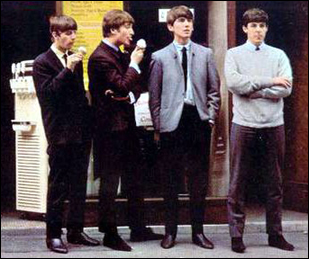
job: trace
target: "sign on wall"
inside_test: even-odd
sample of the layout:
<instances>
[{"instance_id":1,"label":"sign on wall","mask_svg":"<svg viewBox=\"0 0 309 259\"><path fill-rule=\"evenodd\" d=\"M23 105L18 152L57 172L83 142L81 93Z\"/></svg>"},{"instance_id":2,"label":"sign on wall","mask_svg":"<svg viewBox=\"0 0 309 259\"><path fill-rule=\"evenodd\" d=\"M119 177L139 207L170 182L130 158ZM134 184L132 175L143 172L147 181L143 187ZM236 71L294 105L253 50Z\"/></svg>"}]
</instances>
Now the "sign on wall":
<instances>
[{"instance_id":1,"label":"sign on wall","mask_svg":"<svg viewBox=\"0 0 309 259\"><path fill-rule=\"evenodd\" d=\"M84 46L88 50L84 60L84 79L86 88L88 89L88 83L87 66L89 57L98 45L102 39L102 26L103 16L109 11L113 9L119 9L123 10L123 1L62 1L62 8L63 14L73 17L76 21L78 25L77 37L75 43L73 51L78 49L80 46Z\"/></svg>"},{"instance_id":2,"label":"sign on wall","mask_svg":"<svg viewBox=\"0 0 309 259\"><path fill-rule=\"evenodd\" d=\"M166 23L167 21L167 16L168 12L172 9L160 9L158 10L159 22L162 23ZM194 9L190 9L190 10L193 14L193 16L195 12Z\"/></svg>"}]
</instances>

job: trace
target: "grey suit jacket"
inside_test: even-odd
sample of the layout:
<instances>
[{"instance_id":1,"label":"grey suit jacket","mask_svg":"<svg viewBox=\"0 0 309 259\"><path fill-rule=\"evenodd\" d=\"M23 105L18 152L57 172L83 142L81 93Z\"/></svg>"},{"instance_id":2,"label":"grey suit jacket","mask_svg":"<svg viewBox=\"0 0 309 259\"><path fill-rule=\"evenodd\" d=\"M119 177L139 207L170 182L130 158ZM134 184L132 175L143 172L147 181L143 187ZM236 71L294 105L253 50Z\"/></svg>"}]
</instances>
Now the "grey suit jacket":
<instances>
[{"instance_id":1,"label":"grey suit jacket","mask_svg":"<svg viewBox=\"0 0 309 259\"><path fill-rule=\"evenodd\" d=\"M153 54L150 69L150 73L148 85L149 89L150 97L149 105L155 130L162 132L171 132L177 129L180 121L184 105L185 89L183 71L176 49L173 43ZM191 53L191 78L196 105L200 118L204 121L211 120L215 121L220 107L220 80L216 68L212 52L210 49L192 42Z\"/></svg>"}]
</instances>

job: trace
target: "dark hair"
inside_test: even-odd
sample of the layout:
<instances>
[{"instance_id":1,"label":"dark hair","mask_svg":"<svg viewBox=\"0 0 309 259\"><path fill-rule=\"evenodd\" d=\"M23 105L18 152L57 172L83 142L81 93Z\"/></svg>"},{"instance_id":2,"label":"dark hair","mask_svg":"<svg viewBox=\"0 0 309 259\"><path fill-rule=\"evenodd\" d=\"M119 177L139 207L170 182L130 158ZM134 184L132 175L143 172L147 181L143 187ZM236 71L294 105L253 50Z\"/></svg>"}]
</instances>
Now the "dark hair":
<instances>
[{"instance_id":1,"label":"dark hair","mask_svg":"<svg viewBox=\"0 0 309 259\"><path fill-rule=\"evenodd\" d=\"M265 22L268 27L269 19L269 17L267 13L263 10L258 8L254 8L248 10L244 13L242 21L242 25L247 27L248 23L253 22Z\"/></svg>"},{"instance_id":2,"label":"dark hair","mask_svg":"<svg viewBox=\"0 0 309 259\"><path fill-rule=\"evenodd\" d=\"M114 29L118 30L120 27L127 23L132 24L136 23L135 22L133 18L128 12L120 10L114 9L116 10L112 10L106 13L103 19L103 23L102 27L103 31L103 36L105 37L109 37L111 34L111 30Z\"/></svg>"},{"instance_id":3,"label":"dark hair","mask_svg":"<svg viewBox=\"0 0 309 259\"><path fill-rule=\"evenodd\" d=\"M183 18L182 17L192 20L194 19L193 13L191 11L187 6L181 5L183 6L177 6L173 8L168 12L167 17L167 24L172 25L173 25L175 21L179 18Z\"/></svg>"},{"instance_id":4,"label":"dark hair","mask_svg":"<svg viewBox=\"0 0 309 259\"><path fill-rule=\"evenodd\" d=\"M71 17L64 15L56 15L58 16L54 16L50 17L49 21L50 23L50 34L52 34L54 32L58 33L60 32L64 32L70 30L77 30L77 24L75 20Z\"/></svg>"}]
</instances>

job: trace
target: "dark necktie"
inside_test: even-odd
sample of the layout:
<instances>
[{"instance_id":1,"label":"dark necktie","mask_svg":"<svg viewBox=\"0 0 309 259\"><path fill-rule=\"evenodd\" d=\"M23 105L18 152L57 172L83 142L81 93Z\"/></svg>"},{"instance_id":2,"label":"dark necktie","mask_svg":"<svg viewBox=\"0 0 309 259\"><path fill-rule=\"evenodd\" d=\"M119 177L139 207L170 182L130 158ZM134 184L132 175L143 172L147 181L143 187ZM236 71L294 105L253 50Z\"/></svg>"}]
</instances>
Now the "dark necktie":
<instances>
[{"instance_id":1,"label":"dark necktie","mask_svg":"<svg viewBox=\"0 0 309 259\"><path fill-rule=\"evenodd\" d=\"M184 47L182 50L182 66L184 74L185 88L185 92L187 89L187 62L188 64L187 55L187 49Z\"/></svg>"},{"instance_id":2,"label":"dark necktie","mask_svg":"<svg viewBox=\"0 0 309 259\"><path fill-rule=\"evenodd\" d=\"M260 47L258 45L255 50L258 51L260 50Z\"/></svg>"},{"instance_id":3,"label":"dark necktie","mask_svg":"<svg viewBox=\"0 0 309 259\"><path fill-rule=\"evenodd\" d=\"M66 54L64 54L63 57L65 61L65 65L67 65L67 59L68 55Z\"/></svg>"}]
</instances>

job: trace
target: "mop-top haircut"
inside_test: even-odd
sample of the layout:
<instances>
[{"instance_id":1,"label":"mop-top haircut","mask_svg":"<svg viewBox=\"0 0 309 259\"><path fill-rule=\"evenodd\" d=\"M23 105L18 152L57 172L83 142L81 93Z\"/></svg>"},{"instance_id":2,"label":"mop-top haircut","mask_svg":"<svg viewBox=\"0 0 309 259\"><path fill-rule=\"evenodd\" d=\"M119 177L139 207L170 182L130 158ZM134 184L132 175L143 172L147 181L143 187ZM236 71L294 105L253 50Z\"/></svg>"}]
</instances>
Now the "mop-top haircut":
<instances>
[{"instance_id":1,"label":"mop-top haircut","mask_svg":"<svg viewBox=\"0 0 309 259\"><path fill-rule=\"evenodd\" d=\"M246 11L243 16L242 23L243 26L247 27L248 24L252 22L264 22L268 26L269 21L269 17L267 13L263 10L258 8L254 8Z\"/></svg>"},{"instance_id":2,"label":"mop-top haircut","mask_svg":"<svg viewBox=\"0 0 309 259\"><path fill-rule=\"evenodd\" d=\"M117 30L122 26L126 24L132 24L132 26L135 22L133 18L128 12L120 10L114 9L116 10L112 10L106 13L103 19L103 36L105 37L109 37L111 34L111 30L113 29Z\"/></svg>"}]
</instances>

